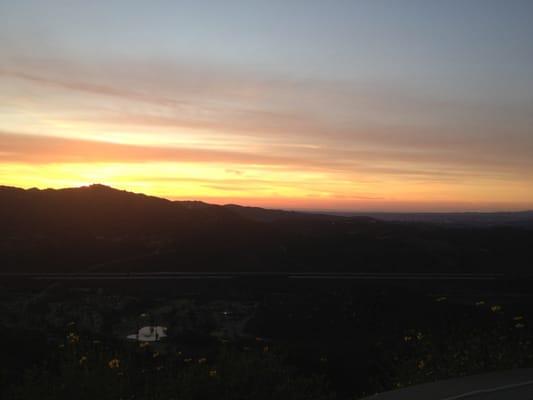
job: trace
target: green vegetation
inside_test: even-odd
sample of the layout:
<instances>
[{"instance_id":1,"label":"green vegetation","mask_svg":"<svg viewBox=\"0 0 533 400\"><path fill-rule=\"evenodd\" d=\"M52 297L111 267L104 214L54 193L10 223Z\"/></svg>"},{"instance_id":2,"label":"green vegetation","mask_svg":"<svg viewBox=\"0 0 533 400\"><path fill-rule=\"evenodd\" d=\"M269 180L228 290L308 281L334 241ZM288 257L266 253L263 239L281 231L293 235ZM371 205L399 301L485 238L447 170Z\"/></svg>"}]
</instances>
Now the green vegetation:
<instances>
[{"instance_id":1,"label":"green vegetation","mask_svg":"<svg viewBox=\"0 0 533 400\"><path fill-rule=\"evenodd\" d=\"M0 399L177 399L359 399L375 393L432 381L492 371L533 366L532 300L522 292L522 283L504 287L500 295L480 296L480 289L459 285L443 294L439 281L421 288L408 281L402 287L365 284L334 282L269 283L259 280L235 281L216 284L203 282L170 282L167 287L160 282L140 282L143 291L134 289L129 282L120 287L101 289L56 287L46 291L6 290L1 292L0 339L4 345L0 349ZM149 323L168 327L168 335L162 342L142 343L125 340L126 336Z\"/></svg>"},{"instance_id":2,"label":"green vegetation","mask_svg":"<svg viewBox=\"0 0 533 400\"><path fill-rule=\"evenodd\" d=\"M180 353L163 355L145 343L127 345L112 349L98 342L92 342L81 338L72 331L50 359L25 369L24 374L7 385L7 370L2 371L3 387L2 398L13 399L87 400L100 399L200 399L331 399L335 397L329 390L323 378L316 376L304 376L285 364L281 356L270 351L268 347L245 351L226 347L221 349L214 359L185 357Z\"/></svg>"}]
</instances>

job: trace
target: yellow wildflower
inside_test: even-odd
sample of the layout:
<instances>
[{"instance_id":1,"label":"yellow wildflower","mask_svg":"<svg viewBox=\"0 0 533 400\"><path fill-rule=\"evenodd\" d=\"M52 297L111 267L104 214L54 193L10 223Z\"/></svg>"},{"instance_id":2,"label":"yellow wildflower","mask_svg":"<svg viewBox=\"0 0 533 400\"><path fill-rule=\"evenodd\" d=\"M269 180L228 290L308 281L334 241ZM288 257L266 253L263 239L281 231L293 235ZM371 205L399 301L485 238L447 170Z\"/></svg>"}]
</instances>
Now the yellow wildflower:
<instances>
[{"instance_id":1,"label":"yellow wildflower","mask_svg":"<svg viewBox=\"0 0 533 400\"><path fill-rule=\"evenodd\" d=\"M80 339L79 335L77 335L74 333L69 333L67 336L69 343L73 344L78 343Z\"/></svg>"}]
</instances>

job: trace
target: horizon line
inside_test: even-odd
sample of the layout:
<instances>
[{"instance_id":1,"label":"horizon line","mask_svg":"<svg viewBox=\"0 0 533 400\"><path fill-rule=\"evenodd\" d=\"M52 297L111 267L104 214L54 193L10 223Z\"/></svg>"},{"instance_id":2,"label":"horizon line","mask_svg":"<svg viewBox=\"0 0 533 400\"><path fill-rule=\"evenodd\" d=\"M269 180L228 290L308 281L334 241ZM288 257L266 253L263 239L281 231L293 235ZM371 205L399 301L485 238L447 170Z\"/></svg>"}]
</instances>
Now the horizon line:
<instances>
[{"instance_id":1,"label":"horizon line","mask_svg":"<svg viewBox=\"0 0 533 400\"><path fill-rule=\"evenodd\" d=\"M328 214L335 214L341 216L363 216L373 214L377 214L392 215L397 214L410 215L414 214L418 215L459 214L512 214L529 213L533 212L533 208L528 208L513 210L506 209L504 210L463 210L453 211L431 210L427 211L417 210L410 211L400 210L385 210L381 209L367 210L343 209L319 208L299 208L269 207L254 205L244 205L237 202L218 203L195 199L171 198L142 192L138 192L119 188L106 184L100 183L93 183L76 186L69 186L56 188L50 187L39 187L35 186L29 187L24 187L0 184L0 188L9 188L27 191L32 190L44 191L49 190L57 191L62 190L101 187L133 194L140 195L162 199L173 202L199 202L210 205L221 206L236 206L248 208L258 208L267 210L271 210L317 214L323 213Z\"/></svg>"}]
</instances>

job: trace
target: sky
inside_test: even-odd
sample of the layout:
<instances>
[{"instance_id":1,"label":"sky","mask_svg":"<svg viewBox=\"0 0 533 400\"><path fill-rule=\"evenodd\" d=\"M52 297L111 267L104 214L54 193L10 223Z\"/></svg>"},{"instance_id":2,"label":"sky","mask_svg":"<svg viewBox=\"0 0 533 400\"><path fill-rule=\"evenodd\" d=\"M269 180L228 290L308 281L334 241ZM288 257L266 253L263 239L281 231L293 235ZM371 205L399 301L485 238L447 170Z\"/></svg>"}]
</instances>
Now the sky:
<instances>
[{"instance_id":1,"label":"sky","mask_svg":"<svg viewBox=\"0 0 533 400\"><path fill-rule=\"evenodd\" d=\"M291 209L362 211L484 211L533 209L533 1L485 0L253 1L153 1L0 0L0 184L19 187L60 188L98 183L173 199L187 199Z\"/></svg>"}]
</instances>

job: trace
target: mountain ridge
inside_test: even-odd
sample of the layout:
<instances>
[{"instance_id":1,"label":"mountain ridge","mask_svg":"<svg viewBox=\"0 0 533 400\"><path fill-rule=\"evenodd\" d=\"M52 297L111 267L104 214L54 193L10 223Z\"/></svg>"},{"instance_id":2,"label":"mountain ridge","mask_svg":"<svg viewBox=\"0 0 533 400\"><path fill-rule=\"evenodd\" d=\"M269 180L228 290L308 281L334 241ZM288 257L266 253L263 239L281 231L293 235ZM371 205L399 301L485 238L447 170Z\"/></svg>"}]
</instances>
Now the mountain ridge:
<instances>
[{"instance_id":1,"label":"mountain ridge","mask_svg":"<svg viewBox=\"0 0 533 400\"><path fill-rule=\"evenodd\" d=\"M458 217L511 216L521 217L519 216L533 217L533 209L529 209L508 211L456 211L452 212L432 211L428 211L420 212L416 211L408 212L384 211L343 211L321 210L298 210L239 205L235 203L216 204L207 202L200 200L175 200L153 195L121 189L118 189L111 186L99 183L95 183L76 187L54 188L46 188L42 189L35 187L25 189L14 186L4 185L0 185L0 190L11 190L31 192L58 192L58 193L78 190L85 191L92 191L108 193L118 193L139 196L145 198L162 200L177 204L188 205L194 207L222 207L233 210L242 209L248 210L248 216L253 210L261 213L268 212L274 212L278 214L306 216L313 215L319 215L325 217L343 217L347 218L358 217L365 217L377 219L382 219L386 221L427 221L446 222L445 217Z\"/></svg>"},{"instance_id":2,"label":"mountain ridge","mask_svg":"<svg viewBox=\"0 0 533 400\"><path fill-rule=\"evenodd\" d=\"M500 272L526 269L533 236L533 230L512 226L456 226L415 222L389 222L365 216L351 217L227 205L216 205L195 201L176 201L120 190L98 184L79 188L51 189L24 189L0 186L0 272L34 271L38 272L131 271L233 271L278 272L282 271L323 272L451 272L466 271Z\"/></svg>"}]
</instances>

